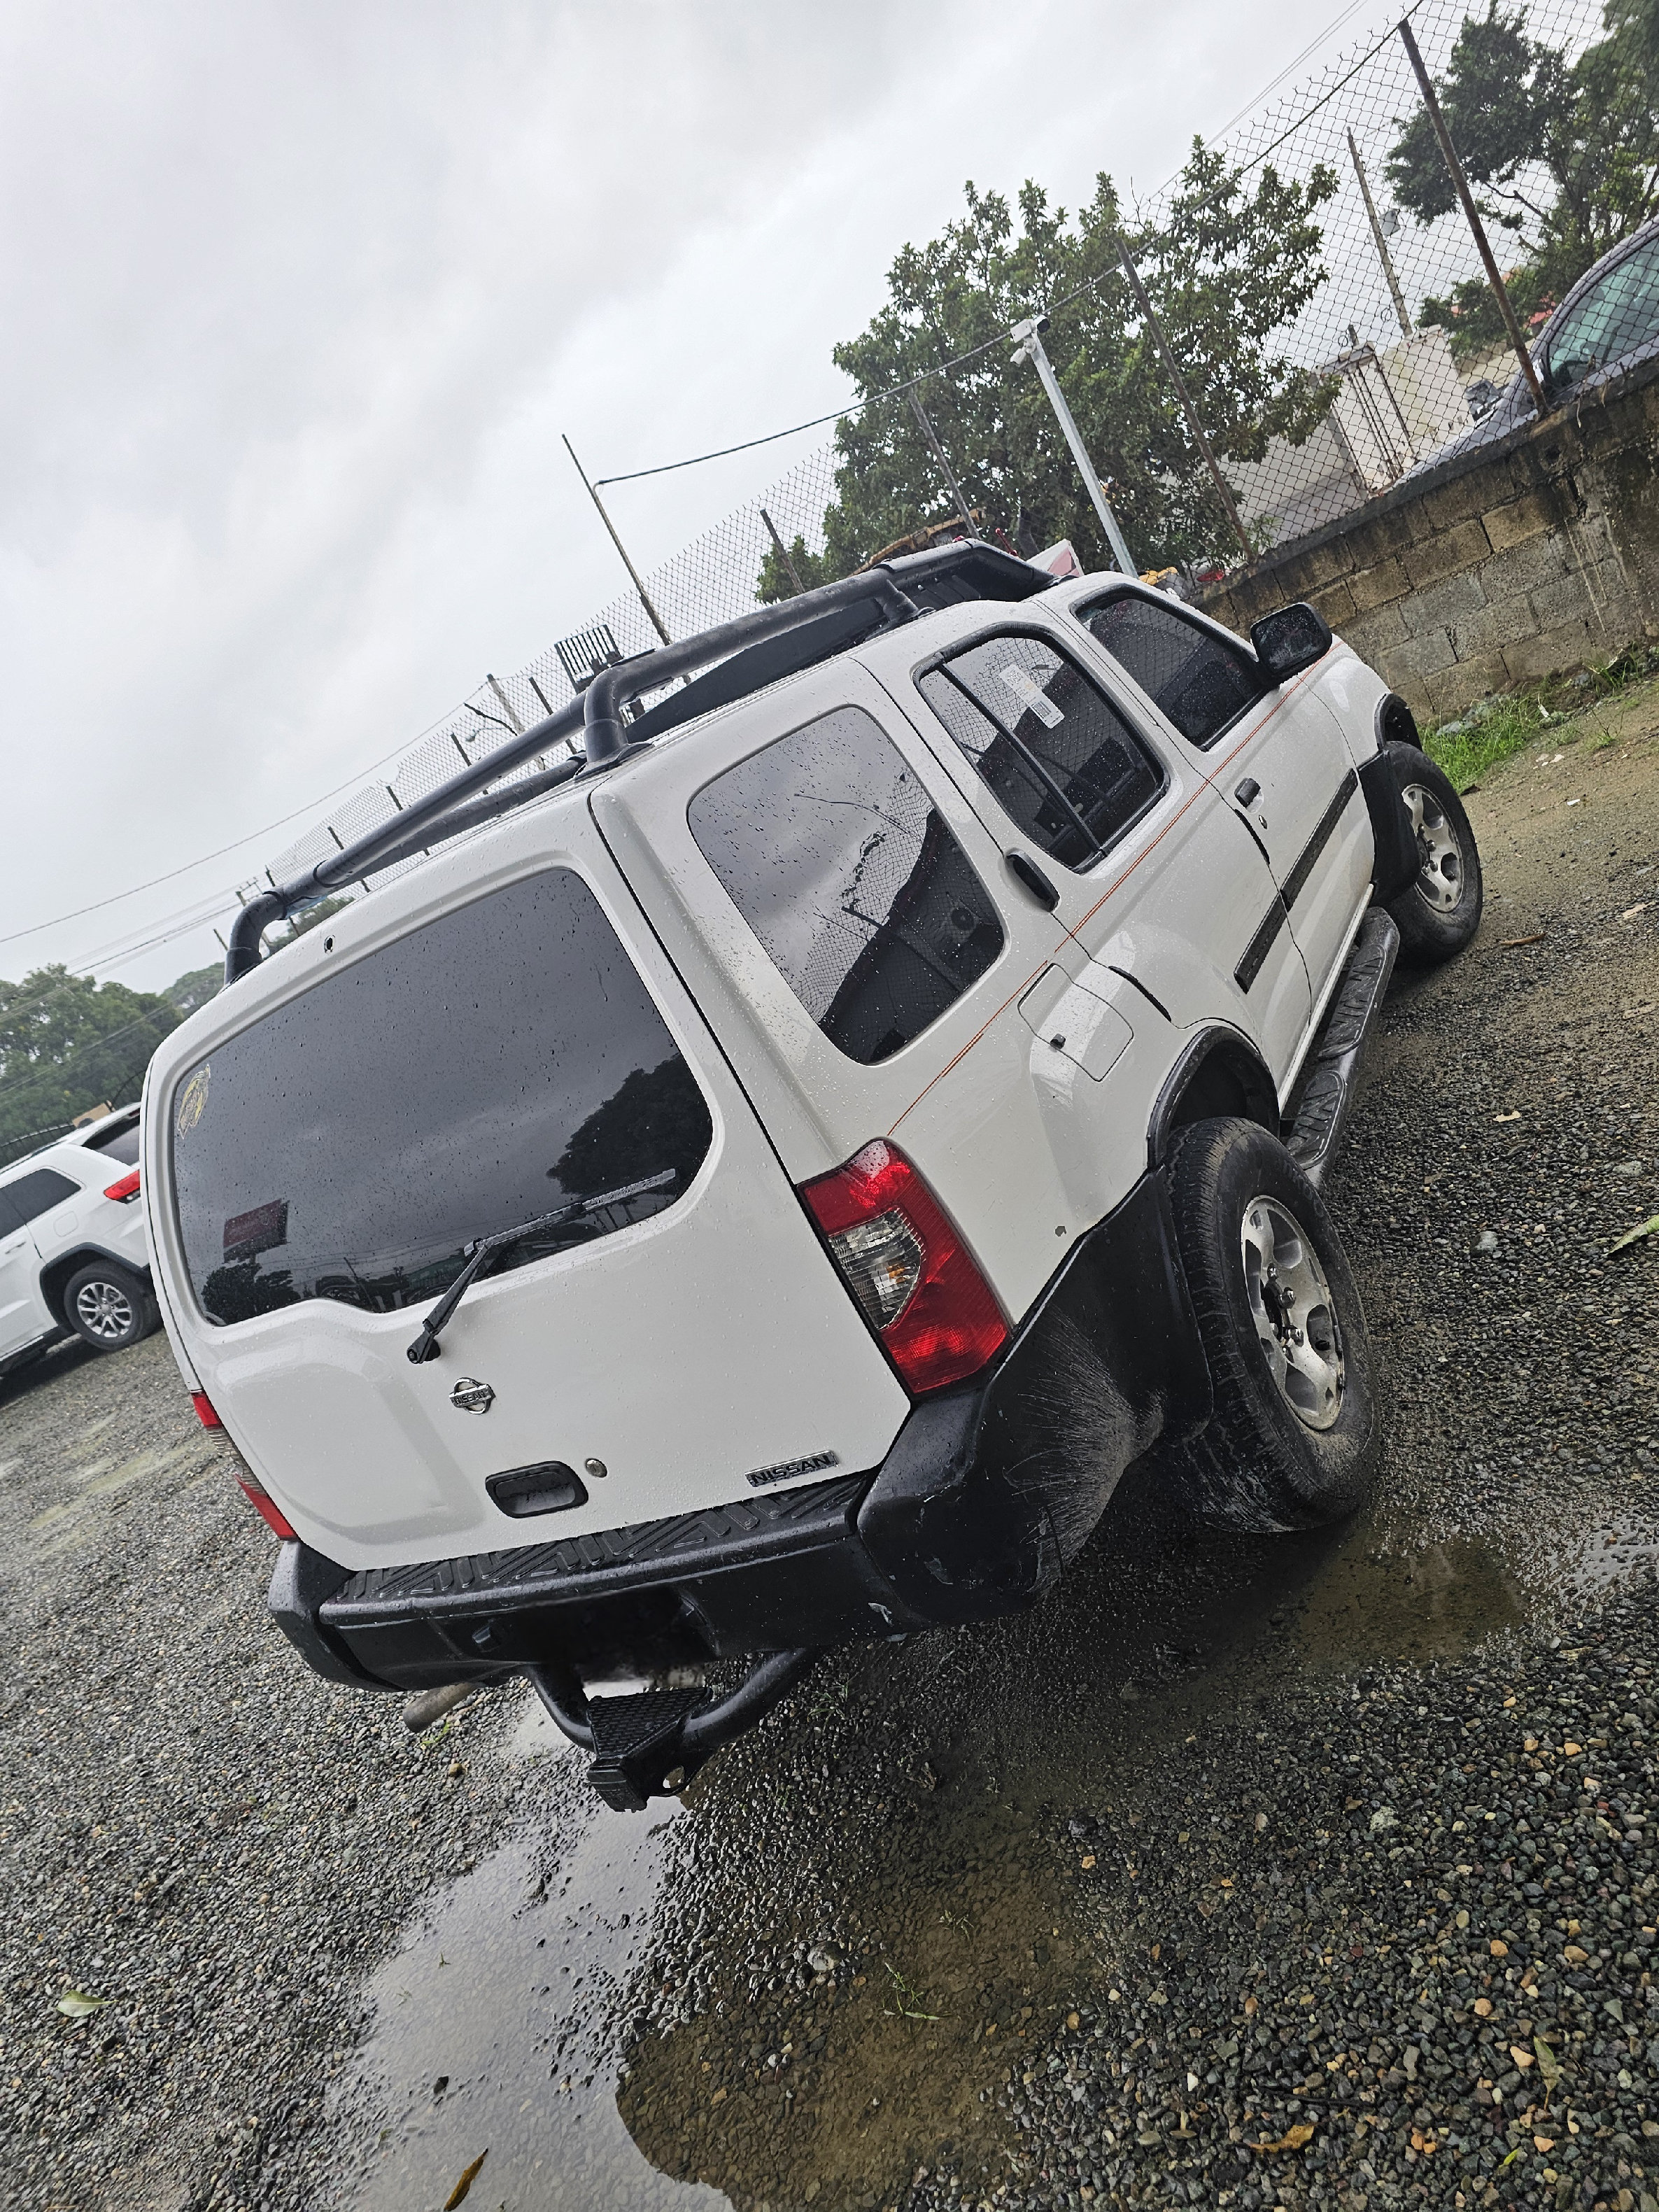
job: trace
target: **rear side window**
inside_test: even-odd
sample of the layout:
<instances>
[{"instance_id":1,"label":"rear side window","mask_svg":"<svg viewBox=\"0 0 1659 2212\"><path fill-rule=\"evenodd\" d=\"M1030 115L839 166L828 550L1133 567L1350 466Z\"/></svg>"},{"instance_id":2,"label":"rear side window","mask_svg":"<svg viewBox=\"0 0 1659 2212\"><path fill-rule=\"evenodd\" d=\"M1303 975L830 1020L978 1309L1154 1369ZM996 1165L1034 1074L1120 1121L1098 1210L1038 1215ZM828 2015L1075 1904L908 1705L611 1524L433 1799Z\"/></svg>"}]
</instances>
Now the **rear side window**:
<instances>
[{"instance_id":1,"label":"rear side window","mask_svg":"<svg viewBox=\"0 0 1659 2212\"><path fill-rule=\"evenodd\" d=\"M137 1164L142 1149L140 1124L136 1121L127 1127L117 1129L87 1147L125 1165Z\"/></svg>"},{"instance_id":2,"label":"rear side window","mask_svg":"<svg viewBox=\"0 0 1659 2212\"><path fill-rule=\"evenodd\" d=\"M486 896L347 967L212 1051L173 1091L169 1135L179 1226L195 1293L208 1319L222 1326L312 1297L382 1312L437 1297L460 1270L475 1240L571 1207L568 1217L507 1251L497 1271L603 1237L672 1203L692 1180L713 1139L709 1110L643 982L588 886L568 870L553 870ZM607 1200L584 1212L574 1200Z\"/></svg>"},{"instance_id":3,"label":"rear side window","mask_svg":"<svg viewBox=\"0 0 1659 2212\"><path fill-rule=\"evenodd\" d=\"M1057 647L1029 634L1010 633L978 642L920 678L923 696L1018 826L1056 860L1074 870L1087 867L1152 804L1164 787L1164 773L1105 694Z\"/></svg>"},{"instance_id":4,"label":"rear side window","mask_svg":"<svg viewBox=\"0 0 1659 2212\"><path fill-rule=\"evenodd\" d=\"M1115 596L1079 615L1096 638L1189 742L1201 748L1213 743L1244 709L1262 697L1260 672L1253 656L1175 611L1131 594Z\"/></svg>"},{"instance_id":5,"label":"rear side window","mask_svg":"<svg viewBox=\"0 0 1659 2212\"><path fill-rule=\"evenodd\" d=\"M52 1170L37 1169L3 1186L3 1195L9 1226L20 1226L33 1220L63 1201L80 1195L80 1186L70 1177Z\"/></svg>"},{"instance_id":6,"label":"rear side window","mask_svg":"<svg viewBox=\"0 0 1659 2212\"><path fill-rule=\"evenodd\" d=\"M729 769L695 797L687 813L693 836L723 886L818 1028L848 1057L866 1066L884 1060L926 1030L991 966L1003 948L1004 933L989 895L912 768L868 714L848 706L821 717Z\"/></svg>"}]
</instances>

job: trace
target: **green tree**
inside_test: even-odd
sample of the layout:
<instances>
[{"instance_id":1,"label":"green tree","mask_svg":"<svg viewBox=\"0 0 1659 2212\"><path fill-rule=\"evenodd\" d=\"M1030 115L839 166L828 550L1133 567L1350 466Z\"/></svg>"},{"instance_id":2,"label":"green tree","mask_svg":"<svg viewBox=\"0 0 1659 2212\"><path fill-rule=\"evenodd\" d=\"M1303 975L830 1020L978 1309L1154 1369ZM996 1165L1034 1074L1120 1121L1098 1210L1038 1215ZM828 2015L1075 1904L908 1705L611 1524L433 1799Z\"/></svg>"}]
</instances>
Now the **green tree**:
<instances>
[{"instance_id":1,"label":"green tree","mask_svg":"<svg viewBox=\"0 0 1659 2212\"><path fill-rule=\"evenodd\" d=\"M125 985L74 975L60 963L33 970L18 984L0 980L0 1157L10 1158L62 1129L76 1115L105 1102L118 1105L137 1097L149 1057L162 1037L183 1018L179 1009L161 995L131 990Z\"/></svg>"},{"instance_id":2,"label":"green tree","mask_svg":"<svg viewBox=\"0 0 1659 2212\"><path fill-rule=\"evenodd\" d=\"M1129 224L1108 175L1073 220L1034 181L1022 186L1015 205L967 184L965 212L933 240L902 248L888 272L888 301L861 334L836 347L834 358L866 398L914 380L982 532L1025 549L1070 537L1088 564L1109 559L1089 495L1032 369L1012 362L1006 329L1034 313L1050 316L1044 343L1136 556L1149 567L1231 547L1222 509L1118 262L1115 238L1122 228L1174 344L1211 440L1224 457L1258 459L1274 434L1303 441L1328 403L1322 385L1271 345L1324 280L1316 209L1336 191L1336 176L1322 166L1301 185L1265 166L1249 184L1197 141L1159 222ZM910 407L902 399L848 416L839 427L836 497L824 516L825 550L802 579L813 583L851 573L879 549L951 514L949 494ZM757 580L760 598L782 598L792 587L774 550ZM974 356L941 374L928 374L963 354Z\"/></svg>"},{"instance_id":3,"label":"green tree","mask_svg":"<svg viewBox=\"0 0 1659 2212\"><path fill-rule=\"evenodd\" d=\"M1609 33L1568 64L1564 51L1528 36L1524 7L1508 15L1491 0L1483 16L1466 15L1437 94L1484 218L1514 234L1520 256L1505 284L1523 319L1554 303L1587 267L1659 210L1659 0L1609 0L1605 19ZM1399 203L1425 225L1453 210L1457 202L1425 109L1402 118L1386 170ZM1464 357L1503 342L1503 322L1484 284L1477 278L1425 302L1419 321L1448 326L1456 351Z\"/></svg>"}]
</instances>

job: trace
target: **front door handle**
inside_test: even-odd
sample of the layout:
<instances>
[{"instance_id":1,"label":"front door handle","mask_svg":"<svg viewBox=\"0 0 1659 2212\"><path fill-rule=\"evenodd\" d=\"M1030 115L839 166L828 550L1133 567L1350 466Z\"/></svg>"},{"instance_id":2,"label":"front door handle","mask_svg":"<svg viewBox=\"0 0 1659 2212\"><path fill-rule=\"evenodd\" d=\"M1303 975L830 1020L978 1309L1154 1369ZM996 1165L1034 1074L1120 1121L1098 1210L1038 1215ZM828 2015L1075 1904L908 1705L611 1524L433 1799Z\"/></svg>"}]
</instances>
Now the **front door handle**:
<instances>
[{"instance_id":1,"label":"front door handle","mask_svg":"<svg viewBox=\"0 0 1659 2212\"><path fill-rule=\"evenodd\" d=\"M1255 780L1247 777L1236 787L1235 797L1240 805L1248 808L1254 805L1260 795L1261 787Z\"/></svg>"},{"instance_id":2,"label":"front door handle","mask_svg":"<svg viewBox=\"0 0 1659 2212\"><path fill-rule=\"evenodd\" d=\"M1060 903L1060 891L1043 872L1024 853L1012 849L1006 855L1006 864L1011 872L1028 893L1048 911L1053 912Z\"/></svg>"}]
</instances>

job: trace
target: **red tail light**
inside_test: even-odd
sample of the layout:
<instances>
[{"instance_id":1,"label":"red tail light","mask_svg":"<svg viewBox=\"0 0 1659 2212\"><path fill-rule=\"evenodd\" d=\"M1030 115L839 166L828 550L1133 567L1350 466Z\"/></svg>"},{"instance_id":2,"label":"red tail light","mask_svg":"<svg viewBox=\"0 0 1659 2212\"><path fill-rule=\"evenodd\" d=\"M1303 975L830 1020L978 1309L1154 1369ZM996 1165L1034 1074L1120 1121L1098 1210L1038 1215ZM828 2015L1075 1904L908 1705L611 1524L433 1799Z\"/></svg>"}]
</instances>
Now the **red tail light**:
<instances>
[{"instance_id":1,"label":"red tail light","mask_svg":"<svg viewBox=\"0 0 1659 2212\"><path fill-rule=\"evenodd\" d=\"M141 1182L141 1170L136 1168L105 1189L103 1194L106 1199L121 1202L130 1201L138 1197Z\"/></svg>"},{"instance_id":2,"label":"red tail light","mask_svg":"<svg viewBox=\"0 0 1659 2212\"><path fill-rule=\"evenodd\" d=\"M295 1540L296 1533L271 1498L245 1473L237 1477L240 1487L273 1532L284 1540Z\"/></svg>"},{"instance_id":3,"label":"red tail light","mask_svg":"<svg viewBox=\"0 0 1659 2212\"><path fill-rule=\"evenodd\" d=\"M235 1478L241 1491L274 1533L285 1540L296 1539L296 1533L275 1503L254 1479L224 1430L222 1423L207 1395L199 1391L191 1393L191 1402L203 1425L224 1437L223 1449L235 1459Z\"/></svg>"},{"instance_id":4,"label":"red tail light","mask_svg":"<svg viewBox=\"0 0 1659 2212\"><path fill-rule=\"evenodd\" d=\"M991 1291L921 1178L896 1147L878 1139L844 1166L802 1187L802 1194L859 1305L912 1394L931 1391L979 1371L1007 1339L1007 1325Z\"/></svg>"}]
</instances>

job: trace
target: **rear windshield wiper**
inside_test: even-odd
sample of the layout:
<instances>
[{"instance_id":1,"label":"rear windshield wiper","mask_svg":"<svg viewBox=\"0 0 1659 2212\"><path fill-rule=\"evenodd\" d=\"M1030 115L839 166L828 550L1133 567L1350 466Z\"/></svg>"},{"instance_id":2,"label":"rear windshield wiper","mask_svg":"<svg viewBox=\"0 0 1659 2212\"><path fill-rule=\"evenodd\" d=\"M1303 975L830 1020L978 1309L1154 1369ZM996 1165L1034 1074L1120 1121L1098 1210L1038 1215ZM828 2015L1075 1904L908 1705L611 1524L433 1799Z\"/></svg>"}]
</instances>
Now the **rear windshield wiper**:
<instances>
[{"instance_id":1,"label":"rear windshield wiper","mask_svg":"<svg viewBox=\"0 0 1659 2212\"><path fill-rule=\"evenodd\" d=\"M465 1267L426 1317L421 1334L407 1348L407 1358L413 1364L422 1364L439 1356L439 1339L468 1288L499 1255L514 1245L607 1206L659 1189L674 1180L678 1170L670 1169L655 1176L605 1193L577 1199L554 1211L477 1241Z\"/></svg>"}]
</instances>

